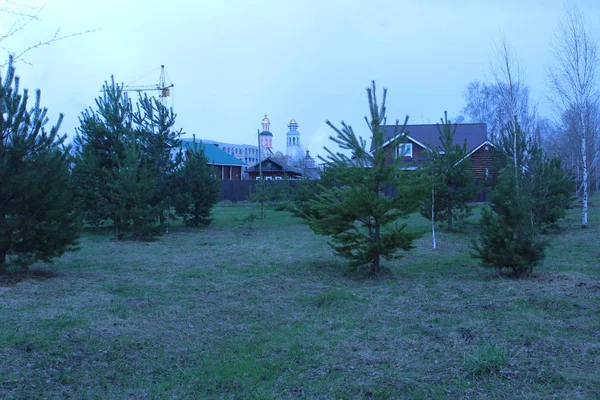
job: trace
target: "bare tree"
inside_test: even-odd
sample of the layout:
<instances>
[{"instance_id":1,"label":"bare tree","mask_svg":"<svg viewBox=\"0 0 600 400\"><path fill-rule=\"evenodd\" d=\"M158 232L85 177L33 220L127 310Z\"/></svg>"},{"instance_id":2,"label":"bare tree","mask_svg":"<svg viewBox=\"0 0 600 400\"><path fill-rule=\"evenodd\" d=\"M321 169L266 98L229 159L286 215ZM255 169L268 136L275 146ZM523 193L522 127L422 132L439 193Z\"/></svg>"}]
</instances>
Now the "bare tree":
<instances>
[{"instance_id":1,"label":"bare tree","mask_svg":"<svg viewBox=\"0 0 600 400\"><path fill-rule=\"evenodd\" d=\"M488 137L491 142L498 143L503 141L508 131L515 131L517 122L523 131L534 140L537 127L537 113L536 106L531 104L529 88L524 81L523 75L518 62L518 58L511 49L505 38L501 37L500 41L494 46L493 59L490 68L490 82L482 82L476 81L469 83L464 94L467 104L461 111L469 122L485 122L488 127ZM515 164L517 161L515 147L515 143L507 149Z\"/></svg>"},{"instance_id":2,"label":"bare tree","mask_svg":"<svg viewBox=\"0 0 600 400\"><path fill-rule=\"evenodd\" d=\"M496 141L504 144L505 151L512 157L515 170L519 168L519 162L523 162L523 149L518 148L518 137L517 132L520 127L520 132L525 134L525 140L534 140L536 128L537 114L536 106L531 104L529 94L529 87L525 84L523 74L517 57L508 44L506 39L503 35L494 50L494 59L491 66L491 73L494 83L498 113L501 119L501 127L500 134Z\"/></svg>"},{"instance_id":3,"label":"bare tree","mask_svg":"<svg viewBox=\"0 0 600 400\"><path fill-rule=\"evenodd\" d=\"M582 224L583 229L588 226L588 194L589 186L588 175L593 162L596 157L596 149L593 142L597 135L597 115L599 103L598 72L598 42L591 34L588 26L581 13L574 5L566 7L565 18L559 21L558 30L552 44L552 62L548 68L549 83L552 90L554 104L559 108L561 117L568 119L568 127L579 143L580 155L581 182L583 195Z\"/></svg>"},{"instance_id":4,"label":"bare tree","mask_svg":"<svg viewBox=\"0 0 600 400\"><path fill-rule=\"evenodd\" d=\"M41 6L30 5L23 1L4 0L0 0L0 19L5 27L0 32L0 52L4 52L6 56L4 60L0 56L0 67L7 63L10 56L12 56L13 63L19 60L24 61L23 56L35 49L44 46L46 46L58 41L88 33L94 32L96 29L67 34L63 34L61 29L57 29L52 36L34 42L28 45L23 49L13 49L6 43L11 39L17 37L20 33L36 23L42 22L40 17L45 7Z\"/></svg>"},{"instance_id":5,"label":"bare tree","mask_svg":"<svg viewBox=\"0 0 600 400\"><path fill-rule=\"evenodd\" d=\"M497 110L496 91L494 86L485 82L473 81L468 84L466 89L463 93L466 103L465 107L462 108L461 112L464 116L465 120L469 122L486 123L488 128L488 139L493 142L500 131L500 125Z\"/></svg>"}]
</instances>

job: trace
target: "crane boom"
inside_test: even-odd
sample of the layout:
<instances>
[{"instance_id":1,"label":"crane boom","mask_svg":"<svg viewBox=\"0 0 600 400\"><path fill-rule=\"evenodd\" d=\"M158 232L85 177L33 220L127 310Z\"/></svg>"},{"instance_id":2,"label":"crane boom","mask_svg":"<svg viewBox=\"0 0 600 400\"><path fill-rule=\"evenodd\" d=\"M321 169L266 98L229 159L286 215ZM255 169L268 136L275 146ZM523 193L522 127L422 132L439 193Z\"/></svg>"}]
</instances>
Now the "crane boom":
<instances>
[{"instance_id":1,"label":"crane boom","mask_svg":"<svg viewBox=\"0 0 600 400\"><path fill-rule=\"evenodd\" d=\"M174 87L174 84L167 85L166 82L164 65L161 65L161 72L158 84L148 85L124 85L122 88L123 91L135 91L139 93L146 91L153 91L155 90L160 91L159 96L161 98L161 102L165 105L166 98L170 96L170 88ZM102 93L106 90L101 90Z\"/></svg>"},{"instance_id":2,"label":"crane boom","mask_svg":"<svg viewBox=\"0 0 600 400\"><path fill-rule=\"evenodd\" d=\"M139 92L146 91L151 91L156 90L161 91L158 97L169 97L170 93L170 88L175 87L172 83L171 85L161 87L161 85L125 85L122 90L125 91L135 91Z\"/></svg>"}]
</instances>

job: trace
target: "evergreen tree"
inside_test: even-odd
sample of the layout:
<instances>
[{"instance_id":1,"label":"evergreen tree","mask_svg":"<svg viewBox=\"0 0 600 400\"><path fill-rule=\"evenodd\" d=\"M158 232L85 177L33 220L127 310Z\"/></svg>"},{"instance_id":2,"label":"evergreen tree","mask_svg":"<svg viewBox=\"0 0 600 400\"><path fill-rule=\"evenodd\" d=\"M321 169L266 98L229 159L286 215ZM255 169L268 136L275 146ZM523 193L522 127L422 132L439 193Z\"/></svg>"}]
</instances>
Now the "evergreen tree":
<instances>
[{"instance_id":1,"label":"evergreen tree","mask_svg":"<svg viewBox=\"0 0 600 400\"><path fill-rule=\"evenodd\" d=\"M342 129L337 128L330 121L326 122L337 134L329 138L343 150L350 151L350 156L340 152L335 153L325 148L329 155L325 161L336 177L337 185L332 188L321 188L321 192L311 204L318 215L308 217L309 226L315 233L331 237L330 245L336 253L350 260L355 268L369 263L371 273L377 274L383 271L380 262L382 258L397 258L399 250L409 250L417 234L407 231L405 223L400 223L401 219L406 217L417 208L423 194L423 189L418 171L405 171L402 157L395 158L391 163L386 162L388 151L383 148L384 138L383 126L386 120L386 109L385 105L387 90L384 88L381 106L377 102L375 82L371 82L373 87L367 88L370 116L365 118L372 135L373 151L369 151L362 137L357 137L351 126L341 123ZM401 128L396 121L395 136L389 147L395 149L406 140L405 129L408 116ZM387 196L384 192L391 187L395 188L395 194Z\"/></svg>"},{"instance_id":2,"label":"evergreen tree","mask_svg":"<svg viewBox=\"0 0 600 400\"><path fill-rule=\"evenodd\" d=\"M434 216L436 221L446 220L448 232L453 230L453 221L461 219L469 215L470 211L468 204L474 197L477 190L471 170L471 160L466 157L468 153L466 141L461 145L454 142L457 125L450 122L445 111L444 119L441 119L441 124L437 123L437 128L441 145L428 151L426 167L433 183L435 195ZM426 198L421 207L421 214L426 218L432 220L432 198Z\"/></svg>"},{"instance_id":3,"label":"evergreen tree","mask_svg":"<svg viewBox=\"0 0 600 400\"><path fill-rule=\"evenodd\" d=\"M259 217L260 219L266 218L265 209L267 203L273 201L273 191L270 182L263 179L259 179L256 183L252 189L252 186L248 198L252 203L258 203L260 212Z\"/></svg>"},{"instance_id":4,"label":"evergreen tree","mask_svg":"<svg viewBox=\"0 0 600 400\"><path fill-rule=\"evenodd\" d=\"M154 195L150 202L156 207L161 226L165 225L166 217L170 211L172 200L171 196L176 172L183 159L180 137L183 131L173 131L176 119L176 115L156 98L150 98L146 95L140 97L133 119L142 148L143 160L151 171L155 181Z\"/></svg>"},{"instance_id":5,"label":"evergreen tree","mask_svg":"<svg viewBox=\"0 0 600 400\"><path fill-rule=\"evenodd\" d=\"M513 166L513 173L515 173L516 179L519 180L518 173L529 163L530 151L533 146L532 141L528 139L527 132L523 131L521 125L515 116L513 120L505 124L501 131L501 135L498 139L498 146L504 157L503 162L506 163L510 162Z\"/></svg>"},{"instance_id":6,"label":"evergreen tree","mask_svg":"<svg viewBox=\"0 0 600 400\"><path fill-rule=\"evenodd\" d=\"M543 232L550 228L556 228L558 220L562 218L566 215L567 210L571 208L573 203L573 195L572 190L574 179L565 169L560 158L556 157L550 158L546 158L542 149L534 146L529 152L529 157L527 165L523 172L523 188L526 192L532 207L532 213L533 223L537 228Z\"/></svg>"},{"instance_id":7,"label":"evergreen tree","mask_svg":"<svg viewBox=\"0 0 600 400\"><path fill-rule=\"evenodd\" d=\"M87 109L80 118L80 125L75 141L78 153L75 162L74 171L80 205L85 212L87 221L92 224L100 224L109 221L113 226L118 239L126 238L128 232L135 238L149 238L159 231L156 226L157 222L165 223L165 211L169 210L172 191L172 180L181 155L172 153L180 144L178 139L180 132L171 131L175 121L175 115L155 99L141 97L134 113L132 103L123 88L112 80L104 84L103 96L96 100L97 110Z\"/></svg>"},{"instance_id":8,"label":"evergreen tree","mask_svg":"<svg viewBox=\"0 0 600 400\"><path fill-rule=\"evenodd\" d=\"M545 243L538 234L553 225L566 214L566 210L571 206L571 194L572 180L562 166L562 162L558 158L547 159L542 150L528 141L516 118L507 126L500 144L501 156L497 160L500 171L491 196L491 210L484 209L480 223L480 238L474 245L475 253L472 254L481 260L483 265L509 271L517 277L530 275L534 267L543 259Z\"/></svg>"},{"instance_id":9,"label":"evergreen tree","mask_svg":"<svg viewBox=\"0 0 600 400\"><path fill-rule=\"evenodd\" d=\"M573 177L564 168L561 160L557 157L547 158L543 150L534 143L522 129L518 121L515 119L503 129L504 134L499 142L500 153L496 158L495 162L497 171L503 169L510 165L514 174L515 190L522 190L527 197L531 208L533 223L539 231L543 231L550 227L555 227L558 220L566 215L566 211L572 206L572 197Z\"/></svg>"},{"instance_id":10,"label":"evergreen tree","mask_svg":"<svg viewBox=\"0 0 600 400\"><path fill-rule=\"evenodd\" d=\"M142 155L141 145L131 140L126 145L122 159L118 159L112 175L112 180L108 181L107 186L113 200L108 204L108 212L112 216L117 239L123 239L129 234L132 239L141 240L149 240L159 232L159 228L156 224L158 214L162 211L161 204L156 203L156 170Z\"/></svg>"},{"instance_id":11,"label":"evergreen tree","mask_svg":"<svg viewBox=\"0 0 600 400\"><path fill-rule=\"evenodd\" d=\"M123 233L122 228L128 225L128 221L121 221L121 214L118 207L121 202L116 196L114 192L116 177L119 171L119 165L126 157L127 153L126 149L135 139L132 117L132 104L126 92L111 77L111 83L105 82L103 96L96 99L97 110L89 109L84 111L80 118L80 124L74 141L77 152L74 167L74 176L76 183L79 206L85 213L85 220L92 225L98 225L109 220L122 237Z\"/></svg>"},{"instance_id":12,"label":"evergreen tree","mask_svg":"<svg viewBox=\"0 0 600 400\"><path fill-rule=\"evenodd\" d=\"M0 272L24 268L38 261L49 262L67 251L76 249L80 219L73 209L72 189L69 168L69 147L63 146L66 136L58 136L62 113L57 123L48 133L44 127L48 121L46 108L40 107L40 90L36 91L35 104L28 110L28 90L19 93L19 78L14 76L15 72L10 59L4 78L0 77Z\"/></svg>"},{"instance_id":13,"label":"evergreen tree","mask_svg":"<svg viewBox=\"0 0 600 400\"><path fill-rule=\"evenodd\" d=\"M317 210L313 207L312 200L316 198L325 189L330 189L336 186L336 180L334 175L335 170L328 168L321 171L320 180L303 179L296 182L297 185L292 194L292 211L296 217L306 220L310 218L320 218Z\"/></svg>"},{"instance_id":14,"label":"evergreen tree","mask_svg":"<svg viewBox=\"0 0 600 400\"><path fill-rule=\"evenodd\" d=\"M543 259L545 243L537 236L538 230L534 224L531 203L527 193L522 188L516 189L515 176L519 176L519 172L515 173L513 165L508 165L500 173L497 184L491 195L491 209L484 208L480 222L480 235L478 239L473 245L474 251L473 256L480 259L484 266L495 268L502 272L507 271L517 277L524 277L530 275L534 267Z\"/></svg>"},{"instance_id":15,"label":"evergreen tree","mask_svg":"<svg viewBox=\"0 0 600 400\"><path fill-rule=\"evenodd\" d=\"M213 169L208 163L208 159L204 153L202 145L194 141L188 149L182 166L176 173L174 181L174 194L173 202L176 212L176 214L184 219L186 225L194 227L209 225L212 220L210 216L212 207L215 205L219 198L219 181L215 178Z\"/></svg>"}]
</instances>

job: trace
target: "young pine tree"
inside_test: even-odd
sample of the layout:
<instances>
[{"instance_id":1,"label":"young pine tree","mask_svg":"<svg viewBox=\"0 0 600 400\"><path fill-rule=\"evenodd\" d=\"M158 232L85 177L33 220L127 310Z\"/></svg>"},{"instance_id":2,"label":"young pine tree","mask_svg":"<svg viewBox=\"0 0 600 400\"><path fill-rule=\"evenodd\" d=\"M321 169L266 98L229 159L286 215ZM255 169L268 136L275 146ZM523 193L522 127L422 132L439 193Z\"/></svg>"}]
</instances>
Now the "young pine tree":
<instances>
[{"instance_id":1,"label":"young pine tree","mask_svg":"<svg viewBox=\"0 0 600 400\"><path fill-rule=\"evenodd\" d=\"M62 119L61 115L57 124L47 132L44 127L48 121L46 108L40 108L40 90L36 92L35 103L31 109L28 105L28 90L19 93L19 79L14 75L15 71L10 60L4 77L0 76L0 272L25 268L37 261L49 262L66 251L75 249L79 228L79 218L73 207L72 186L69 168L69 147L63 146L66 136L59 136L58 131Z\"/></svg>"},{"instance_id":2,"label":"young pine tree","mask_svg":"<svg viewBox=\"0 0 600 400\"><path fill-rule=\"evenodd\" d=\"M533 216L531 200L522 185L518 188L514 178L520 176L521 172L515 171L513 165L509 164L500 171L497 183L491 195L491 209L484 208L480 222L480 234L478 240L473 243L474 252L473 256L480 259L484 266L495 268L502 272L507 272L516 277L524 277L531 274L534 267L543 259L545 243L537 235L539 231L533 222Z\"/></svg>"},{"instance_id":3,"label":"young pine tree","mask_svg":"<svg viewBox=\"0 0 600 400\"><path fill-rule=\"evenodd\" d=\"M158 99L145 95L140 97L137 106L137 110L134 114L133 119L141 146L142 155L145 164L154 179L155 183L153 190L154 195L151 200L152 206L156 208L161 227L163 227L170 212L172 203L173 183L177 171L183 160L180 137L183 132L173 130L176 119L176 114L161 103Z\"/></svg>"},{"instance_id":4,"label":"young pine tree","mask_svg":"<svg viewBox=\"0 0 600 400\"><path fill-rule=\"evenodd\" d=\"M561 159L556 157L550 158L546 157L542 149L534 147L528 150L529 156L527 166L523 172L523 181L522 186L530 200L532 211L533 224L542 232L544 232L551 228L557 228L557 222L566 215L567 210L571 208L573 203L573 195L572 190L574 179L564 168Z\"/></svg>"},{"instance_id":5,"label":"young pine tree","mask_svg":"<svg viewBox=\"0 0 600 400\"><path fill-rule=\"evenodd\" d=\"M134 114L132 104L123 88L112 80L110 84L105 83L102 97L96 100L97 110L86 110L80 118L80 125L75 141L78 153L74 165L74 174L80 206L85 212L86 220L92 224L99 224L109 220L118 239L126 238L128 232L133 238L148 239L157 232L156 225L165 206L162 195L157 192L164 188L157 184L159 175L158 160L163 153L148 143L153 143L154 137L149 127L154 123Z\"/></svg>"},{"instance_id":6,"label":"young pine tree","mask_svg":"<svg viewBox=\"0 0 600 400\"><path fill-rule=\"evenodd\" d=\"M406 231L407 224L399 221L418 208L424 191L418 172L403 170L403 161L401 156L387 163L389 153L383 148L384 136L383 126L386 120L386 109L385 105L387 90L383 90L383 97L381 105L377 102L375 81L367 90L369 109L369 118L365 117L372 136L373 152L367 148L365 140L355 134L352 127L342 122L341 130L328 121L326 122L337 134L329 138L342 149L350 152L350 156L340 152L334 153L325 148L329 155L324 161L336 178L336 187L324 188L311 205L316 216L308 216L309 227L318 234L331 237L330 245L336 253L350 260L354 268L368 264L372 274L382 273L381 259L397 258L399 250L409 250L417 234ZM396 121L396 135L388 148L395 149L406 140L405 128L408 117L401 128ZM386 195L385 190L391 187L395 188L394 195Z\"/></svg>"},{"instance_id":7,"label":"young pine tree","mask_svg":"<svg viewBox=\"0 0 600 400\"><path fill-rule=\"evenodd\" d=\"M436 221L446 220L448 232L453 230L453 222L469 215L470 211L468 204L474 197L477 189L470 168L470 159L466 158L467 152L466 142L461 145L454 142L457 125L449 122L446 111L445 116L437 126L441 146L429 150L426 168L432 181L435 195L435 201L433 205L434 215ZM432 216L432 200L428 197L421 206L421 214L431 220Z\"/></svg>"},{"instance_id":8,"label":"young pine tree","mask_svg":"<svg viewBox=\"0 0 600 400\"><path fill-rule=\"evenodd\" d=\"M85 110L79 118L80 124L74 141L77 152L73 172L76 184L79 206L84 212L86 221L94 226L109 220L116 229L122 228L128 221L122 221L118 208L120 201L113 192L115 179L119 171L119 165L127 156L126 147L136 140L132 120L132 104L126 92L111 78L111 83L105 82L102 96L96 99L97 110L90 109Z\"/></svg>"},{"instance_id":9,"label":"young pine tree","mask_svg":"<svg viewBox=\"0 0 600 400\"><path fill-rule=\"evenodd\" d=\"M538 234L555 225L564 216L572 201L571 193L572 179L562 166L560 159L555 158L549 159L545 157L543 151L527 139L516 118L504 130L504 135L500 142L501 156L497 161L500 171L493 189L491 199L491 210L484 209L480 223L480 236L478 242L474 243L475 257L479 258L484 266L494 267L502 271L507 270L517 277L529 276L534 268L543 258L546 243Z\"/></svg>"},{"instance_id":10,"label":"young pine tree","mask_svg":"<svg viewBox=\"0 0 600 400\"><path fill-rule=\"evenodd\" d=\"M266 181L265 179L263 179L256 181L256 184L252 187L248 197L250 201L258 205L260 212L258 218L262 219L266 218L265 208L267 207L269 203L273 201L274 197L273 189L270 181Z\"/></svg>"},{"instance_id":11,"label":"young pine tree","mask_svg":"<svg viewBox=\"0 0 600 400\"><path fill-rule=\"evenodd\" d=\"M335 171L329 168L325 168L321 172L319 180L303 179L296 182L297 184L296 189L292 192L292 196L291 200L292 204L292 211L296 217L306 220L310 218L320 218L317 211L312 205L312 200L318 196L325 189L330 189L336 186L336 179L334 175Z\"/></svg>"},{"instance_id":12,"label":"young pine tree","mask_svg":"<svg viewBox=\"0 0 600 400\"><path fill-rule=\"evenodd\" d=\"M122 239L128 236L136 240L149 240L159 233L159 228L156 223L159 214L162 209L160 203L155 202L156 194L155 171L154 166L149 164L142 155L141 145L133 141L126 143L124 158L117 160L117 167L113 173L112 178L107 185L113 200L108 206L108 211L113 217L116 239Z\"/></svg>"},{"instance_id":13,"label":"young pine tree","mask_svg":"<svg viewBox=\"0 0 600 400\"><path fill-rule=\"evenodd\" d=\"M211 223L211 211L213 207L219 199L219 181L215 178L213 169L208 163L208 159L202 149L202 145L195 141L186 149L186 155L181 168L176 171L173 188L174 195L173 202L175 209L177 215L184 219L187 226L196 227L205 226Z\"/></svg>"}]
</instances>

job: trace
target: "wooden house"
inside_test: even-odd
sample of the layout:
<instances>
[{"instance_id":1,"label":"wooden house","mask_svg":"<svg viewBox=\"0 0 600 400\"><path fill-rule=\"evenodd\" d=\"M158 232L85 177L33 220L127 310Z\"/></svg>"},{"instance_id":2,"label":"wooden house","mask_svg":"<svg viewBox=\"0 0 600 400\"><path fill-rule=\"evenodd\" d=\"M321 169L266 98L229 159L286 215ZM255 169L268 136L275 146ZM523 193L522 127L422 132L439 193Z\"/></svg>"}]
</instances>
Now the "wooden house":
<instances>
[{"instance_id":1,"label":"wooden house","mask_svg":"<svg viewBox=\"0 0 600 400\"><path fill-rule=\"evenodd\" d=\"M282 161L271 157L265 159L260 163L255 164L247 169L247 173L250 179L259 179L261 169L262 167L262 175L264 180L300 179L303 175L302 170L301 169L289 166Z\"/></svg>"},{"instance_id":2,"label":"wooden house","mask_svg":"<svg viewBox=\"0 0 600 400\"><path fill-rule=\"evenodd\" d=\"M196 141L196 148L203 150L208 159L208 164L214 168L216 178L223 180L242 180L242 170L247 164L230 154L219 148L217 144L205 144L200 141ZM194 140L185 138L182 141L182 147L187 151L194 151Z\"/></svg>"},{"instance_id":3,"label":"wooden house","mask_svg":"<svg viewBox=\"0 0 600 400\"><path fill-rule=\"evenodd\" d=\"M391 125L384 126L383 146L387 152L388 165L399 157L403 157L408 169L416 169L425 161L427 151L441 146L437 124L422 124L418 125L407 125L405 131L407 135L407 142L392 149L392 143L396 134L402 128ZM454 139L455 143L461 145L466 142L467 156L462 160L471 159L471 170L475 179L479 180L486 179L492 170L494 145L487 138L487 129L485 123L467 123L465 124L457 124Z\"/></svg>"}]
</instances>

